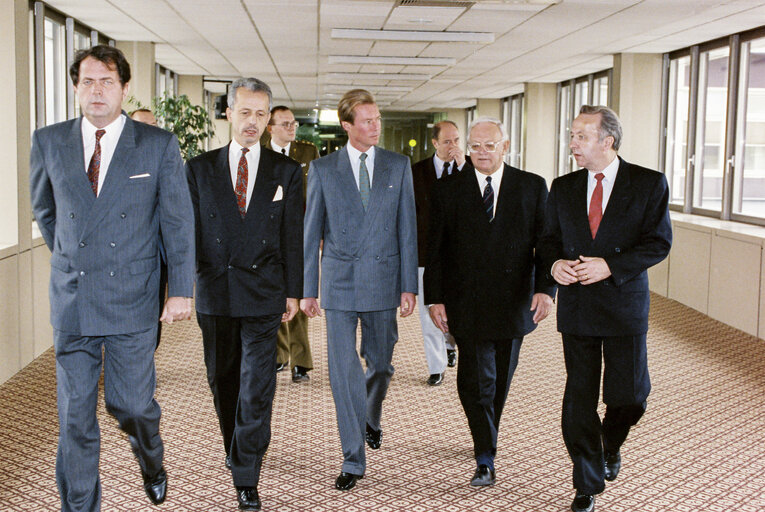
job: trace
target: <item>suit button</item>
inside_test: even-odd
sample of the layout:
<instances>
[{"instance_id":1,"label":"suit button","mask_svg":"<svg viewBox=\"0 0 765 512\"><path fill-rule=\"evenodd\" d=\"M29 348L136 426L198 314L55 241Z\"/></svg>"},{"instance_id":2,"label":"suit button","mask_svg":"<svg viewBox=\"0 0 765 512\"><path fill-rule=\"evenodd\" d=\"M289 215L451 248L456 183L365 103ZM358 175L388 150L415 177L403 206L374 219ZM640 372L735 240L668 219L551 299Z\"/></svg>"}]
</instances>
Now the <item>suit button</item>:
<instances>
[{"instance_id":1,"label":"suit button","mask_svg":"<svg viewBox=\"0 0 765 512\"><path fill-rule=\"evenodd\" d=\"M616 247L615 250L616 253L620 253L621 249L618 247Z\"/></svg>"},{"instance_id":2,"label":"suit button","mask_svg":"<svg viewBox=\"0 0 765 512\"><path fill-rule=\"evenodd\" d=\"M360 258L358 257L354 257L355 262L356 261L359 261Z\"/></svg>"},{"instance_id":3,"label":"suit button","mask_svg":"<svg viewBox=\"0 0 765 512\"><path fill-rule=\"evenodd\" d=\"M213 212L212 211L209 215L210 218L214 218L215 217L215 213Z\"/></svg>"},{"instance_id":4,"label":"suit button","mask_svg":"<svg viewBox=\"0 0 765 512\"><path fill-rule=\"evenodd\" d=\"M86 243L84 242L80 242L79 245L80 248L84 248L86 245Z\"/></svg>"},{"instance_id":5,"label":"suit button","mask_svg":"<svg viewBox=\"0 0 765 512\"><path fill-rule=\"evenodd\" d=\"M73 219L75 216L76 215L72 212L70 212L69 215L69 217Z\"/></svg>"},{"instance_id":6,"label":"suit button","mask_svg":"<svg viewBox=\"0 0 765 512\"><path fill-rule=\"evenodd\" d=\"M221 240L220 238L216 238L216 242L217 244L221 244Z\"/></svg>"},{"instance_id":7,"label":"suit button","mask_svg":"<svg viewBox=\"0 0 765 512\"><path fill-rule=\"evenodd\" d=\"M265 245L267 243L265 239L260 242Z\"/></svg>"},{"instance_id":8,"label":"suit button","mask_svg":"<svg viewBox=\"0 0 765 512\"><path fill-rule=\"evenodd\" d=\"M115 272L114 271L110 271L109 275L112 277L116 276L115 275Z\"/></svg>"},{"instance_id":9,"label":"suit button","mask_svg":"<svg viewBox=\"0 0 765 512\"><path fill-rule=\"evenodd\" d=\"M512 272L512 269L506 269L505 272L508 273L508 274Z\"/></svg>"},{"instance_id":10,"label":"suit button","mask_svg":"<svg viewBox=\"0 0 765 512\"><path fill-rule=\"evenodd\" d=\"M257 264L254 264L250 267L253 269L257 269Z\"/></svg>"},{"instance_id":11,"label":"suit button","mask_svg":"<svg viewBox=\"0 0 765 512\"><path fill-rule=\"evenodd\" d=\"M346 233L346 229L342 229L342 233L345 234Z\"/></svg>"},{"instance_id":12,"label":"suit button","mask_svg":"<svg viewBox=\"0 0 765 512\"><path fill-rule=\"evenodd\" d=\"M274 219L275 215L274 217L274 214L271 214L270 217L272 219Z\"/></svg>"},{"instance_id":13,"label":"suit button","mask_svg":"<svg viewBox=\"0 0 765 512\"><path fill-rule=\"evenodd\" d=\"M81 276L85 276L86 274L86 272L84 271L80 271L79 275Z\"/></svg>"},{"instance_id":14,"label":"suit button","mask_svg":"<svg viewBox=\"0 0 765 512\"><path fill-rule=\"evenodd\" d=\"M379 261L380 260L380 256L379 255L374 258Z\"/></svg>"},{"instance_id":15,"label":"suit button","mask_svg":"<svg viewBox=\"0 0 765 512\"><path fill-rule=\"evenodd\" d=\"M388 231L388 227L385 227L384 230L387 231Z\"/></svg>"},{"instance_id":16,"label":"suit button","mask_svg":"<svg viewBox=\"0 0 765 512\"><path fill-rule=\"evenodd\" d=\"M228 265L227 267L230 271L231 269L232 271L233 267L232 265Z\"/></svg>"},{"instance_id":17,"label":"suit button","mask_svg":"<svg viewBox=\"0 0 765 512\"><path fill-rule=\"evenodd\" d=\"M126 216L126 212L125 214L124 212L120 214L120 217L123 219L125 219L127 215Z\"/></svg>"},{"instance_id":18,"label":"suit button","mask_svg":"<svg viewBox=\"0 0 765 512\"><path fill-rule=\"evenodd\" d=\"M112 248L116 247L116 243L112 242L111 243L110 241L109 246Z\"/></svg>"}]
</instances>

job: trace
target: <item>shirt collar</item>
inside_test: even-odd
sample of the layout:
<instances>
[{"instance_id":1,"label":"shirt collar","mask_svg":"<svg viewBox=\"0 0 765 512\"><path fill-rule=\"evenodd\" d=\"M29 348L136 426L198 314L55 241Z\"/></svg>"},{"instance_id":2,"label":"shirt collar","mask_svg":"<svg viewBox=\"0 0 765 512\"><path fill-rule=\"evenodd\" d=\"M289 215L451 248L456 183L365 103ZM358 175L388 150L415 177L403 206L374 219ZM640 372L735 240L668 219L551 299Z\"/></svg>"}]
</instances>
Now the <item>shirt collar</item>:
<instances>
[{"instance_id":1,"label":"shirt collar","mask_svg":"<svg viewBox=\"0 0 765 512\"><path fill-rule=\"evenodd\" d=\"M270 145L273 150L279 153L282 153L282 149L284 149L285 154L289 155L290 145L292 143L289 143L283 147L277 144L271 139Z\"/></svg>"},{"instance_id":2,"label":"shirt collar","mask_svg":"<svg viewBox=\"0 0 765 512\"><path fill-rule=\"evenodd\" d=\"M360 161L360 156L362 152L358 150L349 143L346 145L350 160L356 161ZM367 154L367 161L374 160L374 154L375 146L371 146L365 153Z\"/></svg>"},{"instance_id":3,"label":"shirt collar","mask_svg":"<svg viewBox=\"0 0 765 512\"><path fill-rule=\"evenodd\" d=\"M497 171L496 171L489 176L485 175L477 170L474 170L476 176L480 185L484 186L486 182L486 178L491 177L492 179L491 181L494 187L498 186L501 182L503 176L504 168L504 163L502 163Z\"/></svg>"},{"instance_id":4,"label":"shirt collar","mask_svg":"<svg viewBox=\"0 0 765 512\"><path fill-rule=\"evenodd\" d=\"M434 154L434 164L436 168L440 171L442 171L444 166L446 162L440 159L437 155L438 154ZM456 163L453 159L452 161L449 162L450 166L450 171L453 171Z\"/></svg>"},{"instance_id":5,"label":"shirt collar","mask_svg":"<svg viewBox=\"0 0 765 512\"><path fill-rule=\"evenodd\" d=\"M229 155L239 155L243 147L233 138L230 143ZM259 141L254 144L248 148L249 150L248 154L254 157L258 157L260 153L260 143Z\"/></svg>"},{"instance_id":6,"label":"shirt collar","mask_svg":"<svg viewBox=\"0 0 765 512\"><path fill-rule=\"evenodd\" d=\"M126 116L122 114L113 121L102 129L106 131L105 136L108 136L121 130L126 120ZM82 130L83 136L89 140L95 139L95 132L99 129L88 120L86 116L82 116Z\"/></svg>"},{"instance_id":7,"label":"shirt collar","mask_svg":"<svg viewBox=\"0 0 765 512\"><path fill-rule=\"evenodd\" d=\"M614 158L601 172L605 175L604 178L607 182L613 183L617 174L620 162L618 157L614 157ZM594 176L598 173L593 172L588 169L589 177L594 180Z\"/></svg>"}]
</instances>

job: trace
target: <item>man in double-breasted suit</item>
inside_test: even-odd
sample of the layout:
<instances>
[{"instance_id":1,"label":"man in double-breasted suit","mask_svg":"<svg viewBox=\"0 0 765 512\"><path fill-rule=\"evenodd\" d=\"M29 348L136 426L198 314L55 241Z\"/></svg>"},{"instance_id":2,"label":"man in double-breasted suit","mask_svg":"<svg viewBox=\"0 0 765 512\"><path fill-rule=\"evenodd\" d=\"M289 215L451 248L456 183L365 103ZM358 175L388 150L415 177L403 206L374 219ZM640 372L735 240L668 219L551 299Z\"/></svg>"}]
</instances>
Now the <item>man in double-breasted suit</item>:
<instances>
[{"instance_id":1,"label":"man in double-breasted suit","mask_svg":"<svg viewBox=\"0 0 765 512\"><path fill-rule=\"evenodd\" d=\"M105 408L116 418L129 439L139 463L147 495L155 505L165 500L167 478L163 465L163 445L159 433L160 407L154 399L155 384L154 353L156 342L160 265L160 229L167 257L169 295L160 319L169 322L190 318L193 283L193 231L192 210L177 139L169 132L129 119L120 107L129 90L130 68L121 51L107 46L96 46L78 53L69 71L84 116L37 130L33 137L30 172L32 201L35 218L51 253L50 301L56 359L59 421L59 441L56 473L63 511L91 511L100 509L99 432L96 416L99 377L103 363Z\"/></svg>"},{"instance_id":2,"label":"man in double-breasted suit","mask_svg":"<svg viewBox=\"0 0 765 512\"><path fill-rule=\"evenodd\" d=\"M486 486L495 484L494 460L496 453L498 428L511 381L517 365L522 341L551 310L555 286L547 281L535 248L544 226L544 212L547 190L544 178L504 164L503 159L509 146L509 141L501 121L490 118L480 118L471 123L468 141L474 168L436 183L432 191L428 254L424 279L426 303L431 304L429 312L433 321L444 333L449 332L454 336L458 349L457 388L473 439L476 468L470 482L471 486Z\"/></svg>"},{"instance_id":3,"label":"man in double-breasted suit","mask_svg":"<svg viewBox=\"0 0 765 512\"><path fill-rule=\"evenodd\" d=\"M338 105L338 116L350 139L344 148L312 162L309 178L304 240L305 265L304 292L301 308L310 318L319 315L319 241L324 240L321 262L321 304L326 313L329 373L344 458L341 472L335 483L336 489L349 490L363 477L366 467L364 440L373 449L379 448L382 440L381 416L382 404L394 369L390 362L397 337L396 307L400 306L402 318L414 311L417 288L417 250L415 209L410 165L408 158L377 147L381 129L381 117L373 96L365 90L356 89L345 93ZM362 335L360 352L367 364L366 378L356 348L356 330L360 320Z\"/></svg>"},{"instance_id":4,"label":"man in double-breasted suit","mask_svg":"<svg viewBox=\"0 0 765 512\"><path fill-rule=\"evenodd\" d=\"M309 163L319 157L319 152L315 145L309 142L296 140L296 133L298 124L292 112L285 106L279 105L271 108L271 116L267 128L271 138L266 145L276 152L290 157L301 165L303 184L303 201L305 201L307 178ZM292 368L292 382L301 382L309 379L308 373L313 367L313 363L307 329L308 325L307 318L303 311L299 311L291 321L282 324L279 330L277 341L277 371L281 371L286 366Z\"/></svg>"},{"instance_id":5,"label":"man in double-breasted suit","mask_svg":"<svg viewBox=\"0 0 765 512\"><path fill-rule=\"evenodd\" d=\"M434 124L432 134L432 144L436 150L434 154L414 164L412 168L417 218L419 294L423 296L423 279L424 269L427 259L427 238L430 213L430 198L431 190L436 181L456 174L466 168L473 169L461 146L459 132L454 122L446 120ZM426 303L421 300L419 307L424 349L429 372L427 383L432 386L439 386L443 381L445 369L456 365L456 346L453 337L440 331L431 320Z\"/></svg>"},{"instance_id":6,"label":"man in double-breasted suit","mask_svg":"<svg viewBox=\"0 0 765 512\"><path fill-rule=\"evenodd\" d=\"M557 315L558 329L562 334L567 380L563 402L562 425L564 440L573 463L573 483L577 493L571 507L574 512L591 512L594 508L594 495L604 491L605 480L615 480L621 466L620 448L630 429L643 415L651 386L647 367L646 346L649 306L648 268L664 259L670 250L672 236L668 208L668 187L664 175L627 162L616 155L623 135L621 125L615 113L606 107L584 105L572 125L570 149L582 169L554 180L548 201L545 232L539 248L548 275L560 285ZM601 359L604 363L603 394L606 410L602 423L597 413L601 373Z\"/></svg>"},{"instance_id":7,"label":"man in double-breasted suit","mask_svg":"<svg viewBox=\"0 0 765 512\"><path fill-rule=\"evenodd\" d=\"M287 157L261 147L259 140L270 115L271 89L255 77L234 80L229 89L227 116L232 125L233 140L228 145L188 161L187 170L196 226L197 258L197 318L202 332L207 375L222 432L227 464L231 470L240 510L260 510L261 504L257 489L263 457L269 445L272 404L275 390L276 338L280 323L294 318L302 292L302 226L303 208L300 166Z\"/></svg>"}]
</instances>

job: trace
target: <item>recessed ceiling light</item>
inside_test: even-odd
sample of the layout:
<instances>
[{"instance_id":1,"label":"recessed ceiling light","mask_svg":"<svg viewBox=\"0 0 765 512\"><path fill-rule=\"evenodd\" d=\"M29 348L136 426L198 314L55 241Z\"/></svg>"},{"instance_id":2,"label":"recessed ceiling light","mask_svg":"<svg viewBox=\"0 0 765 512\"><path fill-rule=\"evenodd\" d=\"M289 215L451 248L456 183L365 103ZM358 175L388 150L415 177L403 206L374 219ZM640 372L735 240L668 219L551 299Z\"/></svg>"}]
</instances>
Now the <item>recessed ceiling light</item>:
<instances>
[{"instance_id":1,"label":"recessed ceiling light","mask_svg":"<svg viewBox=\"0 0 765 512\"><path fill-rule=\"evenodd\" d=\"M457 42L480 43L493 43L495 39L494 34L489 32L457 32L423 31L380 30L366 29L346 29L334 28L331 33L331 37L337 39L353 39L376 40L399 41L426 42Z\"/></svg>"},{"instance_id":2,"label":"recessed ceiling light","mask_svg":"<svg viewBox=\"0 0 765 512\"><path fill-rule=\"evenodd\" d=\"M393 65L423 65L446 66L452 66L456 64L456 58L424 57L406 57L384 56L361 56L339 55L329 55L329 64L370 64Z\"/></svg>"}]
</instances>

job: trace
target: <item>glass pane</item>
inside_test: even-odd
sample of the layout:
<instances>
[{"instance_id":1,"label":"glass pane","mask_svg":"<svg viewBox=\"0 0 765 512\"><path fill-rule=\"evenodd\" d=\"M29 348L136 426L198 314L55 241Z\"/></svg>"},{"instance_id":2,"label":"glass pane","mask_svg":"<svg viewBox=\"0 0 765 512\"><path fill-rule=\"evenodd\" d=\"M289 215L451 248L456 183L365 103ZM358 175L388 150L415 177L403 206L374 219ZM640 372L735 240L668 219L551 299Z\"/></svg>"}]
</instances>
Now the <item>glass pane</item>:
<instances>
[{"instance_id":1,"label":"glass pane","mask_svg":"<svg viewBox=\"0 0 765 512\"><path fill-rule=\"evenodd\" d=\"M593 105L599 105L608 106L608 76L605 76L594 79L593 84Z\"/></svg>"},{"instance_id":2,"label":"glass pane","mask_svg":"<svg viewBox=\"0 0 765 512\"><path fill-rule=\"evenodd\" d=\"M675 204L683 205L684 201L687 170L687 137L689 100L690 56L670 61L670 67L668 85L667 119L666 136L665 172L670 188L670 201Z\"/></svg>"},{"instance_id":3,"label":"glass pane","mask_svg":"<svg viewBox=\"0 0 765 512\"><path fill-rule=\"evenodd\" d=\"M738 111L737 118L734 175L733 212L752 216L765 217L765 37L742 44L739 84Z\"/></svg>"},{"instance_id":4,"label":"glass pane","mask_svg":"<svg viewBox=\"0 0 765 512\"><path fill-rule=\"evenodd\" d=\"M571 119L570 117L571 95L571 85L565 85L560 88L559 102L560 108L560 112L558 122L558 151L557 174L559 176L566 174L571 171L569 153L569 139Z\"/></svg>"},{"instance_id":5,"label":"glass pane","mask_svg":"<svg viewBox=\"0 0 765 512\"><path fill-rule=\"evenodd\" d=\"M521 94L511 98L511 144L510 149L511 161L511 165L520 168L522 164L522 148L523 136L522 117L523 113L522 111L523 95Z\"/></svg>"},{"instance_id":6,"label":"glass pane","mask_svg":"<svg viewBox=\"0 0 765 512\"><path fill-rule=\"evenodd\" d=\"M46 126L66 119L66 69L65 46L65 29L63 25L45 17L44 23L45 43L44 41L45 55L45 98Z\"/></svg>"},{"instance_id":7,"label":"glass pane","mask_svg":"<svg viewBox=\"0 0 765 512\"><path fill-rule=\"evenodd\" d=\"M717 211L721 211L725 149L725 141L728 73L729 67L729 48L725 47L700 54L695 153L695 160L693 184L693 206Z\"/></svg>"},{"instance_id":8,"label":"glass pane","mask_svg":"<svg viewBox=\"0 0 765 512\"><path fill-rule=\"evenodd\" d=\"M587 81L575 83L574 111L577 115L581 107L581 106L587 104L588 102L589 85Z\"/></svg>"}]
</instances>

